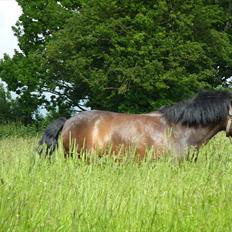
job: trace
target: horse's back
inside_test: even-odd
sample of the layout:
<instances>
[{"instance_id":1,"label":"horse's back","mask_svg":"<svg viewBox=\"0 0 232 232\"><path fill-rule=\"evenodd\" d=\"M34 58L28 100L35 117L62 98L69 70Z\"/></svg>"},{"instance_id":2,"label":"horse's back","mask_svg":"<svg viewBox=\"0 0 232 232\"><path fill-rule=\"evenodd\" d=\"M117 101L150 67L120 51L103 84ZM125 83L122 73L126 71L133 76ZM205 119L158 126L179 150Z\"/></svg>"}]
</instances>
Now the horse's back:
<instances>
[{"instance_id":1,"label":"horse's back","mask_svg":"<svg viewBox=\"0 0 232 232\"><path fill-rule=\"evenodd\" d=\"M135 144L140 147L144 150L146 144L150 145L154 144L154 140L153 131L155 126L157 133L162 134L162 126L160 122L160 115L152 116L148 114L139 115L137 114L129 114L117 113L105 111L85 111L87 112L82 112L74 116L67 120L63 128L62 135L63 142L65 150L68 151L70 144L70 139L75 140L75 144L78 146L78 150L82 148L91 149L100 148L104 148L108 144L112 145L114 148L120 145L128 146L132 144ZM156 137L159 138L160 136Z\"/></svg>"}]
</instances>

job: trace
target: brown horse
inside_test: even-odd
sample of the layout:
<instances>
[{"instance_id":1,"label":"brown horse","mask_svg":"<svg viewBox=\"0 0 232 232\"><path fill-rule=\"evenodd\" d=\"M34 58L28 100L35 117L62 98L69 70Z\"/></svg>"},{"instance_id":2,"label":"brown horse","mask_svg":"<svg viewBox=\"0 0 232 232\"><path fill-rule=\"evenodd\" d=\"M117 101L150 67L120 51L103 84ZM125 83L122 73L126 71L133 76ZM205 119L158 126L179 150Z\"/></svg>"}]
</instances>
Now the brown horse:
<instances>
[{"instance_id":1,"label":"brown horse","mask_svg":"<svg viewBox=\"0 0 232 232\"><path fill-rule=\"evenodd\" d=\"M111 144L112 149L116 154L122 146L127 147L134 146L139 157L146 157L146 149L151 147L154 151L154 158L158 157L164 154L171 154L175 159L180 160L186 158L188 150L192 147L198 149L201 145L206 143L216 134L220 131L226 131L226 136L232 136L232 105L231 107L232 94L222 91L211 91L213 92L203 91L193 98L170 106L166 106L155 112L143 114L132 114L118 113L103 111L88 111L79 113L67 120L61 117L49 125L38 145L46 145L46 154L51 154L57 145L59 132L60 131L65 153L69 154L71 141L74 141L78 152L82 149L88 150L99 149L104 149Z\"/></svg>"}]
</instances>

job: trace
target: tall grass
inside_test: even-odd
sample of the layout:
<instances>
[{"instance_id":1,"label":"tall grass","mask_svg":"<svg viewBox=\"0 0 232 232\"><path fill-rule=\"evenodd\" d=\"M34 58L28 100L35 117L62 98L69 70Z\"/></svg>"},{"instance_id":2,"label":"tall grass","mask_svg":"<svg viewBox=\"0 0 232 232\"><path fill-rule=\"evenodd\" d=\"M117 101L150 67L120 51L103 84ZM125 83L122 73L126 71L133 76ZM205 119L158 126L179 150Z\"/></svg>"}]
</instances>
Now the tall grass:
<instances>
[{"instance_id":1,"label":"tall grass","mask_svg":"<svg viewBox=\"0 0 232 232\"><path fill-rule=\"evenodd\" d=\"M91 162L75 159L64 160L60 149L56 154L55 158L51 161L40 159L36 156L34 149L38 138L22 138L18 136L12 136L0 140L0 231L179 231L232 231L232 146L222 133L214 139L206 146L202 148L197 163L185 162L177 165L167 158L154 161L138 162L129 161L121 163L114 162L111 158L96 159Z\"/></svg>"}]
</instances>

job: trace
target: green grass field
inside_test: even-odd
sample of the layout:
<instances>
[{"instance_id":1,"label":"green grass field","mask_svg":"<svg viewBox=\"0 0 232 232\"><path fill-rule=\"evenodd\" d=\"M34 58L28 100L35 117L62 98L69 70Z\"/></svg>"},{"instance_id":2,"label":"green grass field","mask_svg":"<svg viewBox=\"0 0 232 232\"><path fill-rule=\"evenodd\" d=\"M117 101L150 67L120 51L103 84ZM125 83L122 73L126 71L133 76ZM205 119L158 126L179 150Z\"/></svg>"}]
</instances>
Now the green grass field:
<instances>
[{"instance_id":1,"label":"green grass field","mask_svg":"<svg viewBox=\"0 0 232 232\"><path fill-rule=\"evenodd\" d=\"M39 137L33 136L23 136L25 133L18 133L16 128L5 138L0 132L0 231L116 231L205 231L232 231L232 146L224 134L219 135L201 150L197 163L184 161L181 165L174 164L170 159L166 158L154 161L148 161L140 163L131 161L116 163L111 158L96 159L91 162L76 159L70 160L64 160L61 151L57 152L55 157L51 162L37 157L34 150Z\"/></svg>"}]
</instances>

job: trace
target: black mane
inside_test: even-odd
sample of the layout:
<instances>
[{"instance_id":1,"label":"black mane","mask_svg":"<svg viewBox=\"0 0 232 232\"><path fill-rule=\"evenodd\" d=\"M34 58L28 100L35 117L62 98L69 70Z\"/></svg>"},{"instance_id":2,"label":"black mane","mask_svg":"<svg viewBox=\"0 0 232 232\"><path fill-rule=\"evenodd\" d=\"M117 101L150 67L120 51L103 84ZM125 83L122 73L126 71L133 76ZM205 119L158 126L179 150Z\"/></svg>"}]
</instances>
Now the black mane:
<instances>
[{"instance_id":1,"label":"black mane","mask_svg":"<svg viewBox=\"0 0 232 232\"><path fill-rule=\"evenodd\" d=\"M177 103L170 106L163 107L159 110L170 123L181 123L181 124L189 127L208 126L209 124L213 124L218 123L225 118L228 113L229 107L231 105L232 95L231 93L224 91L203 91L196 96L189 100Z\"/></svg>"}]
</instances>

